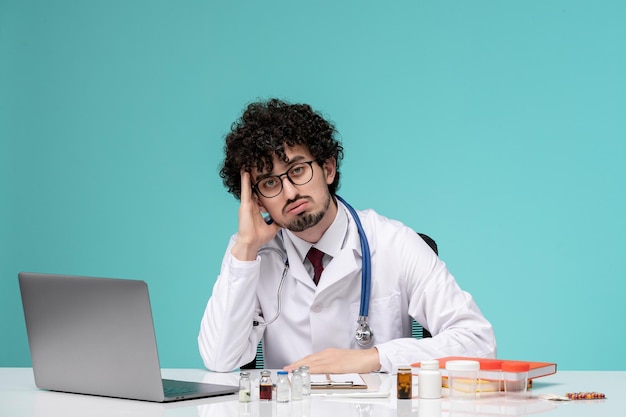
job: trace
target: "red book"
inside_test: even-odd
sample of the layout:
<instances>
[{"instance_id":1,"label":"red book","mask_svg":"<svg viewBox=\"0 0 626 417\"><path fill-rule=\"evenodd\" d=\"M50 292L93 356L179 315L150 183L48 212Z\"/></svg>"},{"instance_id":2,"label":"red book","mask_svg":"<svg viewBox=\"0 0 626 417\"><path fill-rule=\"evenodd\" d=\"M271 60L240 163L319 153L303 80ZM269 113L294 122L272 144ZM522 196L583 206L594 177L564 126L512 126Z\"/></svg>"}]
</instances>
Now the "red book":
<instances>
[{"instance_id":1,"label":"red book","mask_svg":"<svg viewBox=\"0 0 626 417\"><path fill-rule=\"evenodd\" d=\"M530 367L528 374L528 378L531 379L545 376L555 374L557 370L557 364L548 362L523 361L517 360L511 360L495 359L452 356L449 357L439 358L440 369L444 372L441 373L445 376L445 367L447 361L456 360L470 360L479 361L481 369L486 369L488 368L493 369L492 365L499 363L511 362L518 362L527 363ZM420 367L420 362L411 364L412 367Z\"/></svg>"}]
</instances>

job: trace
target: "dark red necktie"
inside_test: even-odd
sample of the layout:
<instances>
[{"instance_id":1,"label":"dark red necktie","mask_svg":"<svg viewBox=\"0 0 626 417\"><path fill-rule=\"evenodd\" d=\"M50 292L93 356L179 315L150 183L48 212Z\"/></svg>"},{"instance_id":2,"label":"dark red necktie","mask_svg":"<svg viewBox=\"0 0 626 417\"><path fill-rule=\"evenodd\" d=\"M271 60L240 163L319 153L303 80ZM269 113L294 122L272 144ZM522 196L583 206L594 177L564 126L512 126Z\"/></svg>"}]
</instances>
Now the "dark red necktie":
<instances>
[{"instance_id":1,"label":"dark red necktie","mask_svg":"<svg viewBox=\"0 0 626 417\"><path fill-rule=\"evenodd\" d=\"M325 253L314 247L311 248L307 254L306 257L311 263L313 267L314 271L313 280L316 286L319 281L321 275L324 268L322 262L323 257Z\"/></svg>"}]
</instances>

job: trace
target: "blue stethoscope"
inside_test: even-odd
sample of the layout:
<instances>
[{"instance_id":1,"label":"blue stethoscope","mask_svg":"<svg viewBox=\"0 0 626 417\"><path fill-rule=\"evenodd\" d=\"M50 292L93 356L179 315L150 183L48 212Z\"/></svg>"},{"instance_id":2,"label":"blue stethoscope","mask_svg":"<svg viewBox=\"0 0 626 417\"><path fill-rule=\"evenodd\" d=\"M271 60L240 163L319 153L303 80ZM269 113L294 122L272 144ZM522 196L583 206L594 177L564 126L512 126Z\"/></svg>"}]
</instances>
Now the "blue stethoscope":
<instances>
[{"instance_id":1,"label":"blue stethoscope","mask_svg":"<svg viewBox=\"0 0 626 417\"><path fill-rule=\"evenodd\" d=\"M342 197L335 195L336 198L344 204L354 219L358 232L360 240L362 259L361 292L359 315L357 322L358 324L355 334L355 339L358 345L362 347L369 347L372 343L374 334L371 328L367 322L368 315L371 285L371 255L368 241L358 215L352 206L347 203ZM282 288L289 266L288 260L285 255L280 249L273 247L265 247L260 250L259 253L263 251L274 251L279 254L284 261L284 267L277 294L277 311L274 317L264 323L265 327L277 319L280 314L281 306L281 300L280 295ZM268 218L266 222L270 223L274 221ZM254 324L259 325L256 321Z\"/></svg>"}]
</instances>

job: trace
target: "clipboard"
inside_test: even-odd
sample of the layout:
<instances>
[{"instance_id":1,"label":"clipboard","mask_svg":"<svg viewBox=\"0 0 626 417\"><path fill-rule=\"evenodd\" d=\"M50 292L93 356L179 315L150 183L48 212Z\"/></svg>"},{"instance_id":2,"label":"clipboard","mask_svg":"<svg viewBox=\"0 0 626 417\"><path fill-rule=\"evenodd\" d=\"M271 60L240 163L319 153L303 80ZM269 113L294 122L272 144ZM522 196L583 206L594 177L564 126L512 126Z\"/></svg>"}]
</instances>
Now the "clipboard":
<instances>
[{"instance_id":1,"label":"clipboard","mask_svg":"<svg viewBox=\"0 0 626 417\"><path fill-rule=\"evenodd\" d=\"M361 376L357 373L350 373L346 374L311 374L311 389L367 389L367 385Z\"/></svg>"}]
</instances>

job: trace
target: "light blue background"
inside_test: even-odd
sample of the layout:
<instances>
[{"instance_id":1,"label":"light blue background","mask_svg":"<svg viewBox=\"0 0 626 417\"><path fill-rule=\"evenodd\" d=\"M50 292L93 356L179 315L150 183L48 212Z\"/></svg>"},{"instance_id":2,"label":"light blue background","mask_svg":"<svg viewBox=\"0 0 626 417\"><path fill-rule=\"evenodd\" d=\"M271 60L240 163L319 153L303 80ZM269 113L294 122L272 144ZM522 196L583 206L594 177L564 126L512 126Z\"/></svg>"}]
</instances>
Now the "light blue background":
<instances>
[{"instance_id":1,"label":"light blue background","mask_svg":"<svg viewBox=\"0 0 626 417\"><path fill-rule=\"evenodd\" d=\"M236 200L225 192L218 174L224 135L247 102L272 96L311 104L335 122L346 148L341 194L357 208L372 208L434 237L449 268L495 326L500 358L558 362L560 370L626 370L623 337L626 238L625 158L626 154L626 3L619 1L307 1L44 1L0 0L0 317L0 366L30 366L30 362L17 281L18 270L144 279L149 283L162 367L202 367L196 344L199 321L218 271L227 240L236 229Z\"/></svg>"}]
</instances>

